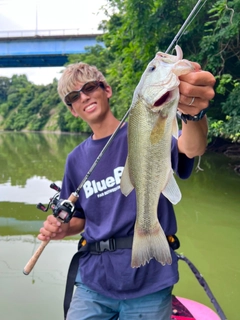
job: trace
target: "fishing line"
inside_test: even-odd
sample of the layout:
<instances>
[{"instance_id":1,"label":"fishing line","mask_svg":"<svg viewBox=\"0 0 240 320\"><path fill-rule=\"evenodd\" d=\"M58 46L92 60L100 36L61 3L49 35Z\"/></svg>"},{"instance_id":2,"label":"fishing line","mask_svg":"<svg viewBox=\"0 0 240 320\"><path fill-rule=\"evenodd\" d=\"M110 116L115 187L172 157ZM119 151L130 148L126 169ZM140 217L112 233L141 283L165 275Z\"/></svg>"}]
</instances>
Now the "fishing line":
<instances>
[{"instance_id":1,"label":"fishing line","mask_svg":"<svg viewBox=\"0 0 240 320\"><path fill-rule=\"evenodd\" d=\"M203 4L198 8L202 0L198 0L197 4L194 7L187 18L178 32L169 46L165 52L166 53L168 53L170 49L171 49L175 42L176 44L179 39L180 39L183 33L189 26L201 9L206 2L208 0L204 0Z\"/></svg>"}]
</instances>

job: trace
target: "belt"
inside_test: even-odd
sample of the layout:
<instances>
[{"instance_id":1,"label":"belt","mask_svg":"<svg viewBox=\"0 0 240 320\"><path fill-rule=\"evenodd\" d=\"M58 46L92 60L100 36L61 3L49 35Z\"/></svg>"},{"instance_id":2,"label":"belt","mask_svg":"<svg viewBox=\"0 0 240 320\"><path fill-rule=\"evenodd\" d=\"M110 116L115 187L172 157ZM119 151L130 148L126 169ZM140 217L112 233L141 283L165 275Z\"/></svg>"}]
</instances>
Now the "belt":
<instances>
[{"instance_id":1,"label":"belt","mask_svg":"<svg viewBox=\"0 0 240 320\"><path fill-rule=\"evenodd\" d=\"M85 239L81 238L79 245L79 249L81 249L81 251L87 251L91 253L92 254L100 254L106 251L114 251L118 249L132 249L133 236L134 235L126 237L120 238L110 238L104 241L99 241L92 243L87 243Z\"/></svg>"},{"instance_id":2,"label":"belt","mask_svg":"<svg viewBox=\"0 0 240 320\"><path fill-rule=\"evenodd\" d=\"M87 243L87 242L83 237L79 242L78 250L84 251L84 252L88 251L92 254L100 254L106 251L114 251L118 249L131 249L132 247L133 239L133 235L130 236L121 238L110 238L104 241L99 241L92 243ZM180 243L179 240L176 235L169 235L171 236L167 236L167 239L170 247L174 250L178 249L180 247Z\"/></svg>"}]
</instances>

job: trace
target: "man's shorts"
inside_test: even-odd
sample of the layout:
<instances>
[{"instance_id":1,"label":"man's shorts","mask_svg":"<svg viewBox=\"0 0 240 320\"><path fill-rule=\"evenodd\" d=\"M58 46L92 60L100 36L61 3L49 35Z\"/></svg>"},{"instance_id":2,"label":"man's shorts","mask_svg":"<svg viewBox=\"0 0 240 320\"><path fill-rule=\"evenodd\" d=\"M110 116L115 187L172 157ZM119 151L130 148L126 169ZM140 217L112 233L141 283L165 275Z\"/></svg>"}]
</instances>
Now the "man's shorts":
<instances>
[{"instance_id":1,"label":"man's shorts","mask_svg":"<svg viewBox=\"0 0 240 320\"><path fill-rule=\"evenodd\" d=\"M172 312L172 287L167 288L157 292L137 298L124 300L119 300L110 298L96 292L77 280L81 277L77 276L76 288L67 316L67 320L99 320L97 319L106 320L133 320L137 319L148 320L170 320Z\"/></svg>"}]
</instances>

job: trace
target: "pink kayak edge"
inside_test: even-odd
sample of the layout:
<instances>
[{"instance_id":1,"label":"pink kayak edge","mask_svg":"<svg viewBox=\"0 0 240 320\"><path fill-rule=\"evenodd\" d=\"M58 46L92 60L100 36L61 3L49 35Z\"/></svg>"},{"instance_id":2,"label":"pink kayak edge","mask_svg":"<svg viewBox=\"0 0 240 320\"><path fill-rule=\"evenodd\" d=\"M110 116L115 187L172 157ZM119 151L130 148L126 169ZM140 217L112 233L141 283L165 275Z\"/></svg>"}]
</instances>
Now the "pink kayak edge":
<instances>
[{"instance_id":1,"label":"pink kayak edge","mask_svg":"<svg viewBox=\"0 0 240 320\"><path fill-rule=\"evenodd\" d=\"M194 317L197 320L220 320L219 316L211 309L208 307L202 304L195 301L180 297L177 296L176 298L187 308Z\"/></svg>"}]
</instances>

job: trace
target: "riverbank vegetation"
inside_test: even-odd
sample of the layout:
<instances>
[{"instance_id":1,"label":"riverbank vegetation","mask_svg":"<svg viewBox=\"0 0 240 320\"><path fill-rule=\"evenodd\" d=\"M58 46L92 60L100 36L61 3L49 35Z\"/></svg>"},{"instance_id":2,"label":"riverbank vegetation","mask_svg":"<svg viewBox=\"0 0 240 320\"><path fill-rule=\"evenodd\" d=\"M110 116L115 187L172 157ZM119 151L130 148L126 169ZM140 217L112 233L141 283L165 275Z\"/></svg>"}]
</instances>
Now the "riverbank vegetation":
<instances>
[{"instance_id":1,"label":"riverbank vegetation","mask_svg":"<svg viewBox=\"0 0 240 320\"><path fill-rule=\"evenodd\" d=\"M105 75L114 92L111 102L113 112L120 119L124 116L131 103L133 92L146 66L153 57L157 51L165 51L191 11L197 1L187 0L180 1L158 0L143 1L139 0L113 0L108 2L109 8L104 8L109 19L102 22L99 28L103 31L103 35L99 37L99 43L93 47L87 47L87 54L69 55L69 63L83 61L97 66ZM240 34L240 0L227 1L219 0L214 2L210 1L205 3L177 43L183 48L184 58L199 62L204 70L212 72L216 77L216 95L208 110L209 128L209 138L212 142L217 136L232 142L240 142ZM0 77L0 130L21 131L25 130L40 131L79 132L89 132L89 127L79 119L74 118L61 101L57 93L57 80L46 86L32 84L25 75L19 76L15 75L11 78Z\"/></svg>"}]
</instances>

